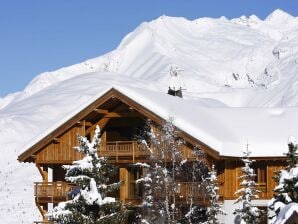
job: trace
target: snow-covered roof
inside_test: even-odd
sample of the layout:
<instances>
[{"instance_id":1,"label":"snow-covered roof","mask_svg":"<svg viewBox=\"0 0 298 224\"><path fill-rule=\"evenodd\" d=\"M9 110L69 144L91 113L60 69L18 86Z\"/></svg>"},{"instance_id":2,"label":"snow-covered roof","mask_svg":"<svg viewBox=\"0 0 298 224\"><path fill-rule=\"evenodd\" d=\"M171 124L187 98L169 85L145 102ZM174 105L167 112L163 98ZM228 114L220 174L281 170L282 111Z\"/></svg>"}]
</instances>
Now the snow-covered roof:
<instances>
[{"instance_id":1,"label":"snow-covered roof","mask_svg":"<svg viewBox=\"0 0 298 224\"><path fill-rule=\"evenodd\" d=\"M205 99L189 100L171 96L156 90L147 83L121 75L114 75L103 73L89 73L59 83L36 94L29 98L8 107L1 111L0 117L6 114L14 117L13 122L21 129L25 130L32 129L26 133L27 137L24 146L20 148L22 152L28 149L100 97L111 88L114 88L126 96L162 118L166 120L170 117L174 117L174 123L180 129L219 152L223 156L241 156L241 151L245 146L248 143L253 156L259 157L272 156L282 156L287 149L287 140L289 136L297 135L298 131L298 126L294 124L297 119L298 108L294 107L290 108L242 108L218 107L220 104L212 100Z\"/></svg>"},{"instance_id":2,"label":"snow-covered roof","mask_svg":"<svg viewBox=\"0 0 298 224\"><path fill-rule=\"evenodd\" d=\"M197 101L187 100L169 96L169 95L137 88L130 88L116 87L116 89L135 101L152 111L161 117L167 119L174 116L174 124L179 128L217 151L223 156L242 156L242 151L248 143L253 156L282 156L287 149L287 141L289 136L298 134L298 127L292 124L297 118L298 108L254 108L204 107L201 102Z\"/></svg>"}]
</instances>

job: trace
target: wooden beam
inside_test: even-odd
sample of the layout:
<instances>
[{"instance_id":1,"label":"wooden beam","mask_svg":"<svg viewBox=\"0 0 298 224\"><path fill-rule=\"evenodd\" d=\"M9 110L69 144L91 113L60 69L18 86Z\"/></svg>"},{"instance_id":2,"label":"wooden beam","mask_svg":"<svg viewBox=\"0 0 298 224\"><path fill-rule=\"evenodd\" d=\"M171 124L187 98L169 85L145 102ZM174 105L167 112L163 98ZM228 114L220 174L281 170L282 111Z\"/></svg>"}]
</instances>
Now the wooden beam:
<instances>
[{"instance_id":1,"label":"wooden beam","mask_svg":"<svg viewBox=\"0 0 298 224\"><path fill-rule=\"evenodd\" d=\"M94 130L97 125L99 126L101 130L103 130L107 124L109 122L110 118L107 118L105 117L101 119L97 122L91 126L85 131L85 135L86 135L90 134L92 130Z\"/></svg>"},{"instance_id":2,"label":"wooden beam","mask_svg":"<svg viewBox=\"0 0 298 224\"><path fill-rule=\"evenodd\" d=\"M130 117L135 117L140 115L136 112L110 112L105 115L104 115L102 119L101 119L97 122L93 124L86 130L85 135L87 135L91 133L91 131L95 129L96 125L100 125L99 126L102 131L104 129L111 118L115 118ZM118 109L117 107L116 109Z\"/></svg>"},{"instance_id":3,"label":"wooden beam","mask_svg":"<svg viewBox=\"0 0 298 224\"><path fill-rule=\"evenodd\" d=\"M121 183L119 191L120 191L119 193L120 201L124 201L123 202L128 198L129 194L129 186L130 188L129 179L129 173L127 169L128 168L119 168L119 179Z\"/></svg>"},{"instance_id":4,"label":"wooden beam","mask_svg":"<svg viewBox=\"0 0 298 224\"><path fill-rule=\"evenodd\" d=\"M96 112L100 114L108 114L109 112L109 111L104 109L100 109L96 108L95 110L94 108L94 112Z\"/></svg>"},{"instance_id":5,"label":"wooden beam","mask_svg":"<svg viewBox=\"0 0 298 224\"><path fill-rule=\"evenodd\" d=\"M98 123L100 124L98 124L101 129L101 130L105 129L106 126L110 120L110 118L104 118L100 120L102 121Z\"/></svg>"},{"instance_id":6,"label":"wooden beam","mask_svg":"<svg viewBox=\"0 0 298 224\"><path fill-rule=\"evenodd\" d=\"M93 125L91 122L89 122L85 121L85 127L89 127Z\"/></svg>"},{"instance_id":7,"label":"wooden beam","mask_svg":"<svg viewBox=\"0 0 298 224\"><path fill-rule=\"evenodd\" d=\"M136 112L111 112L107 114L103 117L106 118L119 118L124 117L122 118L129 117L135 117L140 115Z\"/></svg>"},{"instance_id":8,"label":"wooden beam","mask_svg":"<svg viewBox=\"0 0 298 224\"><path fill-rule=\"evenodd\" d=\"M42 177L43 181L45 181L46 177L46 176L40 165L41 164L36 163L36 166L38 170Z\"/></svg>"},{"instance_id":9,"label":"wooden beam","mask_svg":"<svg viewBox=\"0 0 298 224\"><path fill-rule=\"evenodd\" d=\"M54 144L58 144L60 142L59 139L60 138L53 138L53 142Z\"/></svg>"},{"instance_id":10,"label":"wooden beam","mask_svg":"<svg viewBox=\"0 0 298 224\"><path fill-rule=\"evenodd\" d=\"M35 198L35 203L41 215L42 215L43 221L48 221L45 215L47 212L48 211L44 210L42 206L37 202L37 198Z\"/></svg>"},{"instance_id":11,"label":"wooden beam","mask_svg":"<svg viewBox=\"0 0 298 224\"><path fill-rule=\"evenodd\" d=\"M118 105L112 109L112 112L108 112L108 110L96 109L93 110L101 114L105 114L99 121L93 124L86 130L85 135L87 135L91 133L91 131L95 129L96 125L100 125L99 126L102 131L106 126L110 119L111 118L131 117L135 117L139 115L138 113L133 111L129 112L115 112L120 109L124 106L121 104Z\"/></svg>"},{"instance_id":12,"label":"wooden beam","mask_svg":"<svg viewBox=\"0 0 298 224\"><path fill-rule=\"evenodd\" d=\"M76 126L78 126L79 127L84 125L84 120L82 121L78 121L76 122Z\"/></svg>"}]
</instances>

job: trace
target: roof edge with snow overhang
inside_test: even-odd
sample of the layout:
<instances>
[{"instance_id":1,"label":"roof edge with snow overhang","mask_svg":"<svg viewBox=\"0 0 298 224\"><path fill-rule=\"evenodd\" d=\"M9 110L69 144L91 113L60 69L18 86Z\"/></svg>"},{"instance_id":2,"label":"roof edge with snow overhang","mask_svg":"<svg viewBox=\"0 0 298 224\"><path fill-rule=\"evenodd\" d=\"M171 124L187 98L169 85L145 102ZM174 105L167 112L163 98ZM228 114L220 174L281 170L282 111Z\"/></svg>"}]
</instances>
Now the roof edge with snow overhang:
<instances>
[{"instance_id":1,"label":"roof edge with snow overhang","mask_svg":"<svg viewBox=\"0 0 298 224\"><path fill-rule=\"evenodd\" d=\"M121 88L113 87L101 93L86 104L83 105L75 111L57 122L26 145L24 146L23 151L25 151L18 156L18 160L21 162L33 162L33 155L44 147L52 141L56 137L62 134L69 128L73 126L96 108L103 104L108 100L114 97L118 99L124 103L132 107L139 112L149 119L160 125L162 125L169 117L159 115L150 109L146 106L124 93L125 91L120 90ZM181 137L188 141L194 145L198 146L215 159L219 159L219 151L217 151L215 147L212 147L206 143L196 138L191 134L181 128L176 126L179 129Z\"/></svg>"}]
</instances>

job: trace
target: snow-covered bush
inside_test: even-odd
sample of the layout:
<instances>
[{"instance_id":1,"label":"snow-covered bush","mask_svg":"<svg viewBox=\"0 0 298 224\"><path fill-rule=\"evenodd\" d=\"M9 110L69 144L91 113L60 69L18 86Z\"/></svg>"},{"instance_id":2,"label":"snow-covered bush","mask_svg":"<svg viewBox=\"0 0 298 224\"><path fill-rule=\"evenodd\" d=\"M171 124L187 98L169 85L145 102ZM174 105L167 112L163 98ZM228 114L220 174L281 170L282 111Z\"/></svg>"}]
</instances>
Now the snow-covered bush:
<instances>
[{"instance_id":1,"label":"snow-covered bush","mask_svg":"<svg viewBox=\"0 0 298 224\"><path fill-rule=\"evenodd\" d=\"M118 183L110 183L110 179L114 174L116 170L114 166L108 163L107 162L107 158L97 156L97 152L100 144L100 131L97 125L94 137L90 143L86 137L79 136L79 146L74 148L78 151L85 154L84 158L78 161L74 161L72 165L66 165L63 167L67 170L65 180L76 185L75 189L69 195L72 199L68 201L60 203L51 211L47 215L49 219L60 224L97 224L120 223L124 222L126 213L123 205L114 198L106 196L120 185Z\"/></svg>"},{"instance_id":2,"label":"snow-covered bush","mask_svg":"<svg viewBox=\"0 0 298 224\"><path fill-rule=\"evenodd\" d=\"M253 168L251 166L253 162L255 162L256 161L250 159L249 157L251 153L247 147L245 151L243 151L243 156L242 161L245 165L241 168L242 172L242 175L238 178L241 180L240 184L241 188L236 191L234 195L239 195L235 202L236 203L240 204L240 208L236 208L234 212L234 214L238 214L241 221L241 223L250 224L255 224L260 223L261 219L262 211L256 207L252 205L252 200L258 198L258 193L260 193L260 191L256 189L257 184L256 186L255 179L256 175L254 172Z\"/></svg>"}]
</instances>

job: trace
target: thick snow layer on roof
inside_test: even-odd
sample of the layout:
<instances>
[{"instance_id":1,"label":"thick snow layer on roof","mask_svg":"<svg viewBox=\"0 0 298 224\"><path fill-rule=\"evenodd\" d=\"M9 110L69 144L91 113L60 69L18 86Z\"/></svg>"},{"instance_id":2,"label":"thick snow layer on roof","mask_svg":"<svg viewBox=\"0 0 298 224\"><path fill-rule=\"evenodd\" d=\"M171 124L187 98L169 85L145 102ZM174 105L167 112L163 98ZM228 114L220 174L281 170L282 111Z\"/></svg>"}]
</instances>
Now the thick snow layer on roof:
<instances>
[{"instance_id":1,"label":"thick snow layer on roof","mask_svg":"<svg viewBox=\"0 0 298 224\"><path fill-rule=\"evenodd\" d=\"M0 118L6 115L9 117L14 116L13 122L20 126L18 130L31 130L26 132L27 138L23 138L23 142L25 146L19 148L20 153L40 140L90 104L102 95L112 87L116 89L153 112L166 120L173 116L175 125L184 131L216 150L222 155L229 156L241 156L241 151L248 142L253 156L282 156L287 147L287 140L289 136L298 134L298 126L292 125L293 120L295 120L298 108L243 108L213 107L220 105L214 101L206 99L198 100L189 100L171 96L152 88L153 84L146 83L142 81L124 76L118 75L111 75L96 73L91 73L76 77L55 85L23 101L21 101L4 109L0 114ZM3 122L11 125L12 121L3 119ZM11 135L9 132L7 138Z\"/></svg>"},{"instance_id":2,"label":"thick snow layer on roof","mask_svg":"<svg viewBox=\"0 0 298 224\"><path fill-rule=\"evenodd\" d=\"M163 118L167 120L170 116L174 118L174 124L182 130L193 136L219 152L222 156L237 156L241 157L242 151L248 143L253 156L282 156L287 149L287 142L289 135L298 135L298 126L292 123L297 120L298 108L294 107L290 108L255 108L203 107L201 103L197 101L186 100L160 93L136 88L120 88L119 86L118 90Z\"/></svg>"}]
</instances>

